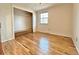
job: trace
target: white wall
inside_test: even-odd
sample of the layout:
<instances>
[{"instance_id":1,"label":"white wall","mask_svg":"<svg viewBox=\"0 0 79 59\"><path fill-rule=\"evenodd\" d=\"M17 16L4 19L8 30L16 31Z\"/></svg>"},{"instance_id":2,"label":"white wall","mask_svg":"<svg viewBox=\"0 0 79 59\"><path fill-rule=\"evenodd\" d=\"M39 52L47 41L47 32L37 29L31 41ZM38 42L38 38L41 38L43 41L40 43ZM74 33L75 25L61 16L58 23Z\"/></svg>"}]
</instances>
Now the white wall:
<instances>
[{"instance_id":1,"label":"white wall","mask_svg":"<svg viewBox=\"0 0 79 59\"><path fill-rule=\"evenodd\" d=\"M43 11L44 11L44 10L38 11L37 14L38 15L37 18L37 24L36 29L37 31L49 33L59 35L70 37L72 37L72 22L73 18L72 20L73 12L73 5L71 4L59 4L59 5L48 8L49 9L45 9L45 12L47 10L48 12L48 24L40 24L40 20L39 16L40 18L39 14Z\"/></svg>"},{"instance_id":2,"label":"white wall","mask_svg":"<svg viewBox=\"0 0 79 59\"><path fill-rule=\"evenodd\" d=\"M35 31L36 26L35 28L36 24L36 14L33 10L29 8L24 6L25 5L17 4L0 4L0 15L1 27L2 27L1 30L1 41L3 42L13 39L15 39L14 28L14 9L13 11L14 7L17 8L30 12L34 13L33 14L33 21L34 19L33 24L34 24L33 27L33 31Z\"/></svg>"},{"instance_id":3,"label":"white wall","mask_svg":"<svg viewBox=\"0 0 79 59\"><path fill-rule=\"evenodd\" d=\"M74 11L73 16L73 41L76 47L78 52L79 52L79 4L74 4L74 6L73 13Z\"/></svg>"},{"instance_id":4,"label":"white wall","mask_svg":"<svg viewBox=\"0 0 79 59\"><path fill-rule=\"evenodd\" d=\"M23 10L33 13L33 32L37 31L36 30L36 12L29 7L26 7L25 4L19 3L15 3L17 4L12 4L12 8L13 7Z\"/></svg>"},{"instance_id":5,"label":"white wall","mask_svg":"<svg viewBox=\"0 0 79 59\"><path fill-rule=\"evenodd\" d=\"M0 14L1 26L1 41L3 42L8 40L13 39L12 30L12 15L11 11L12 13L11 4L0 4Z\"/></svg>"},{"instance_id":6,"label":"white wall","mask_svg":"<svg viewBox=\"0 0 79 59\"><path fill-rule=\"evenodd\" d=\"M14 28L15 34L16 32L27 31L32 28L32 13L18 9L14 8Z\"/></svg>"}]
</instances>

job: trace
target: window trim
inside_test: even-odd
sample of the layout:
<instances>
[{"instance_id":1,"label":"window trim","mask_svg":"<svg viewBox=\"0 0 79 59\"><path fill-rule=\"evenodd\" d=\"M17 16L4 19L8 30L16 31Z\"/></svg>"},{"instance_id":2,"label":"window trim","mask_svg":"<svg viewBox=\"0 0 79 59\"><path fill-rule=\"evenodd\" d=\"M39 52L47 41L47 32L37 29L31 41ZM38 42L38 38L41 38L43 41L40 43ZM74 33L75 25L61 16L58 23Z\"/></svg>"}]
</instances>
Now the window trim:
<instances>
[{"instance_id":1,"label":"window trim","mask_svg":"<svg viewBox=\"0 0 79 59\"><path fill-rule=\"evenodd\" d=\"M41 18L41 14L45 13L49 13L47 12L44 12L40 13L40 24L49 24L48 23L48 14L47 17L45 17ZM42 22L44 23L42 23L41 20L41 19L45 18L43 19L47 18L47 23Z\"/></svg>"}]
</instances>

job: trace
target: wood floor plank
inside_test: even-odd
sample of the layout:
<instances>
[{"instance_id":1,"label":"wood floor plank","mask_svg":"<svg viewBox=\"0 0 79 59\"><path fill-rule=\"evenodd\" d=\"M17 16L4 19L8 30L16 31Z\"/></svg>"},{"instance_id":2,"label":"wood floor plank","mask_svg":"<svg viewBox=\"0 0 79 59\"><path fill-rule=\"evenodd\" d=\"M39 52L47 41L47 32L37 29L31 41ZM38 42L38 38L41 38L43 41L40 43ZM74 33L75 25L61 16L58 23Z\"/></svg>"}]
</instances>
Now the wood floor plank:
<instances>
[{"instance_id":1,"label":"wood floor plank","mask_svg":"<svg viewBox=\"0 0 79 59\"><path fill-rule=\"evenodd\" d=\"M6 42L3 44L4 48L3 48L5 52L5 54L19 54L30 55L28 54L33 55L78 55L78 53L75 47L71 38L62 36L48 34L44 33L37 32L35 33L30 33L18 36L17 36L15 40L10 41Z\"/></svg>"},{"instance_id":2,"label":"wood floor plank","mask_svg":"<svg viewBox=\"0 0 79 59\"><path fill-rule=\"evenodd\" d=\"M20 42L19 44L18 42L14 40L9 40L11 41L8 41L4 43L3 42L4 54L7 55L23 55L28 54L26 55L30 54L28 49L21 45L20 46Z\"/></svg>"}]
</instances>

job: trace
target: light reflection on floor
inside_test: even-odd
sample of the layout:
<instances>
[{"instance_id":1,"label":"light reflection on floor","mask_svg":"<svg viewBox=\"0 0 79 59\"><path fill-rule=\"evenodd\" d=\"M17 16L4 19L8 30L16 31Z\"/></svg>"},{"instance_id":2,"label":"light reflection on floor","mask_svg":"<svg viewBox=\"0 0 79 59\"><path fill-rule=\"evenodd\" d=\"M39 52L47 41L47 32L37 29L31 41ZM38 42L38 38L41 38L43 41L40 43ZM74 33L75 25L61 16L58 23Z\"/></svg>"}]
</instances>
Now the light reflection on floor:
<instances>
[{"instance_id":1,"label":"light reflection on floor","mask_svg":"<svg viewBox=\"0 0 79 59\"><path fill-rule=\"evenodd\" d=\"M46 37L42 37L41 39L40 37L39 46L41 51L46 54L48 53L49 43L47 38Z\"/></svg>"}]
</instances>

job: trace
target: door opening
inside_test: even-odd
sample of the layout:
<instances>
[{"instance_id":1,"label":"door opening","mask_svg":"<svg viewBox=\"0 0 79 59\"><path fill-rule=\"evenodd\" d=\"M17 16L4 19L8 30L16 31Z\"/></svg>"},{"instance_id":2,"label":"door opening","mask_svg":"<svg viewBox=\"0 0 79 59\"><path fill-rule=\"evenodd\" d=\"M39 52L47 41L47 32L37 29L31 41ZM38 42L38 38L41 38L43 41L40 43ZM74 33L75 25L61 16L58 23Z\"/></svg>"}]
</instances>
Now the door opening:
<instances>
[{"instance_id":1,"label":"door opening","mask_svg":"<svg viewBox=\"0 0 79 59\"><path fill-rule=\"evenodd\" d=\"M32 21L33 23L32 18L32 13L22 10L15 8L14 9L14 28L15 36L24 35L22 34L32 33L33 32Z\"/></svg>"}]
</instances>

